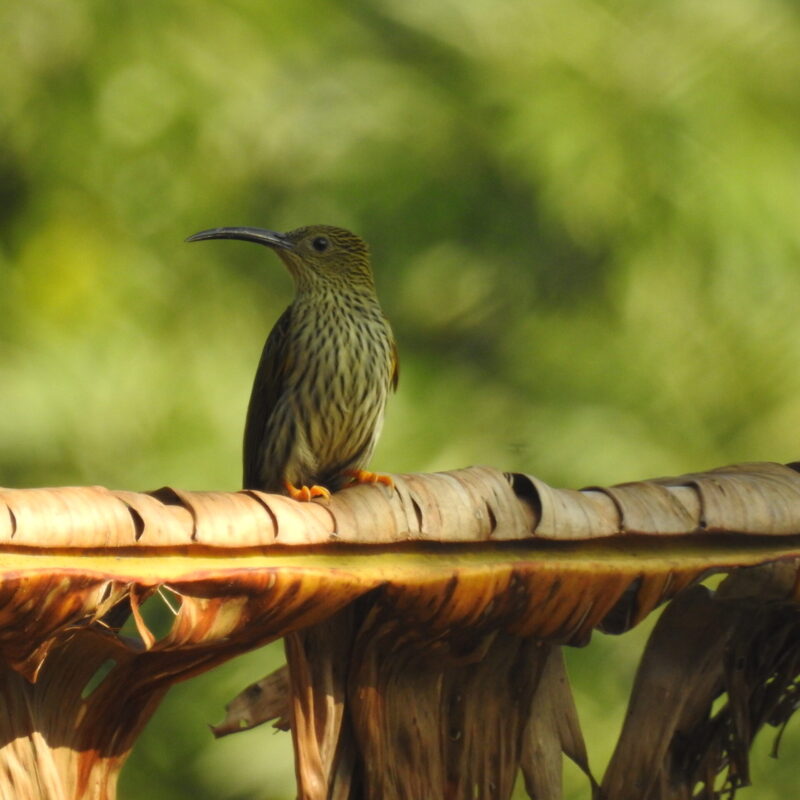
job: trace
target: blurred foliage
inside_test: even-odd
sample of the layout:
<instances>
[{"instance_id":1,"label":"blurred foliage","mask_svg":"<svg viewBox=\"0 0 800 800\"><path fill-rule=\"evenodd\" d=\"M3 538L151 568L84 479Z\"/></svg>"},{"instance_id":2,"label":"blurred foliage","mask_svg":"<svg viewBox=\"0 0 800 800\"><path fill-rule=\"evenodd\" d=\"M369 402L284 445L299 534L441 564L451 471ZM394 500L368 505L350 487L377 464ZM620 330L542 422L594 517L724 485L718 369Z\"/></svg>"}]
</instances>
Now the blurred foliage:
<instances>
[{"instance_id":1,"label":"blurred foliage","mask_svg":"<svg viewBox=\"0 0 800 800\"><path fill-rule=\"evenodd\" d=\"M264 336L292 294L276 258L245 243L182 244L183 237L206 227L246 224L285 229L316 221L353 227L372 243L380 294L401 342L402 377L373 466L390 471L432 470L479 463L532 472L556 484L607 483L758 459L789 461L800 456L800 328L795 317L800 290L800 9L788 0L557 1L485 0L308 0L266 5L255 0L5 1L0 12L0 485L99 484L139 490L167 483L194 489L238 487L241 430L250 384ZM222 702L264 671L275 647L177 689L157 715L123 776L123 797L293 797L287 737L272 737L265 728L214 745L200 723L219 719ZM569 653L595 769L608 757L638 652L638 634ZM773 771L761 753L753 770L761 785L742 797L777 798L796 788L788 758Z\"/></svg>"}]
</instances>

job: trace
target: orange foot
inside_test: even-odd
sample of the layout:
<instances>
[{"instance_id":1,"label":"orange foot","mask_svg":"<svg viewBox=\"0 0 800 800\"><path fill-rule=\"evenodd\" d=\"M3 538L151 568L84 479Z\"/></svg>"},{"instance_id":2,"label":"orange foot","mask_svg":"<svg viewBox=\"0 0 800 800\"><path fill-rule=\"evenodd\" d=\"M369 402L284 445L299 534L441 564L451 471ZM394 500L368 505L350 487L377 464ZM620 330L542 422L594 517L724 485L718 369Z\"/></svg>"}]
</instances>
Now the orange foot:
<instances>
[{"instance_id":1,"label":"orange foot","mask_svg":"<svg viewBox=\"0 0 800 800\"><path fill-rule=\"evenodd\" d=\"M296 487L288 481L284 481L284 486L288 494L292 499L303 502L307 502L316 497L320 497L326 500L330 500L331 492L326 488L319 485L313 485L310 487L304 485L299 488Z\"/></svg>"},{"instance_id":2,"label":"orange foot","mask_svg":"<svg viewBox=\"0 0 800 800\"><path fill-rule=\"evenodd\" d=\"M394 483L391 477L387 475L359 469L349 470L347 474L352 478L352 485L367 483L381 483L392 489L394 488Z\"/></svg>"}]
</instances>

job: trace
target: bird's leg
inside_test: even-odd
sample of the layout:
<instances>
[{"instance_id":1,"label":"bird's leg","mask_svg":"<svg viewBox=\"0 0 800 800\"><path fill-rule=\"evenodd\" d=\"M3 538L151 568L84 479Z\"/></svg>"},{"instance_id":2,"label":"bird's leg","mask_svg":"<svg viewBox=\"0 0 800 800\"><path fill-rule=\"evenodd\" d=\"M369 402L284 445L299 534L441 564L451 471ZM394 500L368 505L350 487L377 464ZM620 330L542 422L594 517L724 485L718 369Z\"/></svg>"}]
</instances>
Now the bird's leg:
<instances>
[{"instance_id":1,"label":"bird's leg","mask_svg":"<svg viewBox=\"0 0 800 800\"><path fill-rule=\"evenodd\" d=\"M307 502L316 497L320 497L326 500L330 500L331 492L326 488L319 485L312 485L311 487L304 485L298 488L285 479L284 486L288 494L292 499L303 502Z\"/></svg>"},{"instance_id":2,"label":"bird's leg","mask_svg":"<svg viewBox=\"0 0 800 800\"><path fill-rule=\"evenodd\" d=\"M366 483L381 483L392 489L394 488L394 483L391 476L360 469L354 469L346 471L352 480L351 485Z\"/></svg>"}]
</instances>

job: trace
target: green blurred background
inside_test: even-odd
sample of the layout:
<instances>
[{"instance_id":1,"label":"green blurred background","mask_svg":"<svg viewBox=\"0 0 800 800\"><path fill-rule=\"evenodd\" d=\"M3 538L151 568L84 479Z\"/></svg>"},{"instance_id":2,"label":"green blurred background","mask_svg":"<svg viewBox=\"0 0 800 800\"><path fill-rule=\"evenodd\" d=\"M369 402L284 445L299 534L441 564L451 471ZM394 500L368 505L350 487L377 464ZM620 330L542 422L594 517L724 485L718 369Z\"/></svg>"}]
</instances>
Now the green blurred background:
<instances>
[{"instance_id":1,"label":"green blurred background","mask_svg":"<svg viewBox=\"0 0 800 800\"><path fill-rule=\"evenodd\" d=\"M390 472L447 469L477 463L535 473L551 483L576 486L691 471L743 460L789 461L800 457L800 269L800 6L788 0L601 2L574 0L296 0L286 3L156 0L1 0L0 28L0 486L95 484L144 490L167 484L194 489L237 489L243 416L264 335L291 297L291 283L272 254L244 243L183 244L186 235L217 225L253 225L285 229L317 221L352 227L372 243L380 296L400 341L401 380L373 466ZM223 703L282 657L275 645L175 689L150 725L122 777L122 798L292 798L293 775L288 737L262 728L214 744L204 724L220 720ZM639 631L568 653L593 765L601 773L622 718L624 700L645 632ZM795 794L798 739L791 725L777 767L767 760L769 733L755 748L755 788L740 796L768 800ZM576 775L568 771L569 797L588 796Z\"/></svg>"}]
</instances>

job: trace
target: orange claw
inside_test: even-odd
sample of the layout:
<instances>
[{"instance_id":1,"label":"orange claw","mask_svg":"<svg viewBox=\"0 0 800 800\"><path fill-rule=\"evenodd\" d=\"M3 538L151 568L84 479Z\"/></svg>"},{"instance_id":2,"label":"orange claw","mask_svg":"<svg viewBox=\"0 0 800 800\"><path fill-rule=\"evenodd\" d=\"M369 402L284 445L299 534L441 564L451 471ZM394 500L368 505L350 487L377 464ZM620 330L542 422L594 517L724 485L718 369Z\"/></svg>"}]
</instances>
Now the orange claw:
<instances>
[{"instance_id":1,"label":"orange claw","mask_svg":"<svg viewBox=\"0 0 800 800\"><path fill-rule=\"evenodd\" d=\"M303 502L307 502L316 497L320 497L326 500L330 500L331 492L326 488L319 485L313 485L310 487L304 485L298 488L288 481L284 481L284 486L288 494L292 499Z\"/></svg>"},{"instance_id":2,"label":"orange claw","mask_svg":"<svg viewBox=\"0 0 800 800\"><path fill-rule=\"evenodd\" d=\"M357 469L347 471L351 477L353 484L370 483L381 483L392 489L394 488L394 482L390 476L365 470Z\"/></svg>"}]
</instances>

